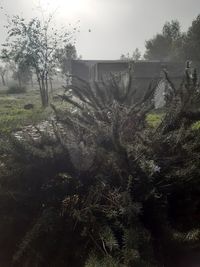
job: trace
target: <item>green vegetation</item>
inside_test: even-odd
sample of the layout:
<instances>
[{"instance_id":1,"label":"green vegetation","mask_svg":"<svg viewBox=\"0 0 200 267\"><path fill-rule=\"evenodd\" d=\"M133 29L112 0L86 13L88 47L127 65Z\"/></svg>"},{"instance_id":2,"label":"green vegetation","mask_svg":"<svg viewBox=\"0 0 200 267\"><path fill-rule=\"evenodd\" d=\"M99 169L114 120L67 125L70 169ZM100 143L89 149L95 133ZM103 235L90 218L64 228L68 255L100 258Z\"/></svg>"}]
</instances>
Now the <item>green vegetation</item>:
<instances>
[{"instance_id":1,"label":"green vegetation","mask_svg":"<svg viewBox=\"0 0 200 267\"><path fill-rule=\"evenodd\" d=\"M192 125L192 130L200 130L200 121L198 121L193 124Z\"/></svg>"},{"instance_id":2,"label":"green vegetation","mask_svg":"<svg viewBox=\"0 0 200 267\"><path fill-rule=\"evenodd\" d=\"M155 113L151 113L147 115L146 119L147 123L150 127L155 128L159 126L161 122L164 115L162 114Z\"/></svg>"},{"instance_id":3,"label":"green vegetation","mask_svg":"<svg viewBox=\"0 0 200 267\"><path fill-rule=\"evenodd\" d=\"M41 108L40 100L38 94L38 92L32 91L27 92L29 93L17 95L6 94L6 91L1 91L0 98L0 135L3 134L7 134L20 129L24 126L29 124L33 124L38 122L46 117L48 117L49 110L43 111L45 110ZM34 106L34 108L29 110L24 109L24 105L28 104L26 103L32 103Z\"/></svg>"},{"instance_id":4,"label":"green vegetation","mask_svg":"<svg viewBox=\"0 0 200 267\"><path fill-rule=\"evenodd\" d=\"M8 20L6 27L8 32L7 41L2 52L2 58L6 61L14 63L16 76L20 88L22 88L22 80L26 75L30 80L33 70L36 76L40 94L42 106L46 108L49 104L49 94L50 86L49 81L56 72L58 64L57 55L58 57L58 49L64 48L71 40L76 28L71 31L67 29L63 28L59 31L59 27L55 27L53 21L53 16L51 13L47 18L39 19L38 17L32 18L28 21L24 18L19 16L12 16L12 19Z\"/></svg>"},{"instance_id":5,"label":"green vegetation","mask_svg":"<svg viewBox=\"0 0 200 267\"><path fill-rule=\"evenodd\" d=\"M60 36L50 25L52 17L42 23L38 18L32 19L28 22L18 16L14 16L7 27L9 35L7 47L3 52L5 57L14 63L16 79L20 85L0 92L0 266L7 267L67 267L177 267L181 261L190 267L200 250L200 163L199 159L200 149L200 115L199 111L200 101L200 88L196 70L191 70L188 62L183 81L177 89L164 71L165 78L171 86L166 98L166 106L164 112L160 113L155 111L152 97L156 94L152 83L145 95L140 99L136 100L138 85L134 86L134 79L127 75L128 83L121 83L116 75L111 75L108 82L90 84L78 78L78 82L66 87L63 95L58 97L62 102L51 102L52 109L46 108L49 104L49 84L56 67L56 59L64 74L66 70L66 58L77 57L74 46L66 46L72 33L66 33ZM164 25L162 34L158 34L146 44L147 51L146 58L153 59L170 59L179 58L179 46L184 47L186 39L190 56L192 44L200 44L198 35L200 22L200 15L194 22L186 35L181 33L179 24L176 20ZM27 77L35 70L40 91L32 91L22 92L23 75L26 64L30 67ZM5 69L1 68L2 84L4 84ZM137 49L132 57L139 58L140 54ZM53 113L55 120L48 119ZM195 45L194 54L199 52ZM43 109L39 106L42 99ZM61 46L58 50L58 44L61 40ZM11 134L19 130L18 135ZM35 123L39 127L32 127Z\"/></svg>"},{"instance_id":6,"label":"green vegetation","mask_svg":"<svg viewBox=\"0 0 200 267\"><path fill-rule=\"evenodd\" d=\"M155 88L150 88L145 97L135 104L131 83L122 89L114 78L100 87L97 83L92 86L84 82L79 86L68 86L62 100L70 104L70 109L62 109L59 104L53 107L57 120L54 126L54 136L48 133L41 133L41 138L37 141L27 138L20 140L2 138L0 148L2 155L0 163L0 198L1 202L0 243L0 260L5 266L28 267L68 266L73 267L157 267L161 266L177 267L180 260L191 262L196 254L200 250L199 221L200 194L199 133L190 129L200 120L194 106L199 106L200 99L197 93L198 84L193 72L191 77L186 70L187 77L181 91L172 86L173 93L169 96L165 112L162 116L155 113L152 98ZM67 95L68 89L73 90ZM71 93L76 97L71 99ZM146 127L147 122L152 127Z\"/></svg>"},{"instance_id":7,"label":"green vegetation","mask_svg":"<svg viewBox=\"0 0 200 267\"><path fill-rule=\"evenodd\" d=\"M146 51L144 57L149 60L169 60L177 62L178 61L182 62L186 60L192 60L197 63L200 59L199 55L200 53L200 48L199 43L200 39L199 35L200 27L200 15L198 15L193 21L191 25L186 32L182 32L180 23L176 20L172 20L171 22L166 22L163 27L162 32L157 34L151 39L146 41Z\"/></svg>"}]
</instances>

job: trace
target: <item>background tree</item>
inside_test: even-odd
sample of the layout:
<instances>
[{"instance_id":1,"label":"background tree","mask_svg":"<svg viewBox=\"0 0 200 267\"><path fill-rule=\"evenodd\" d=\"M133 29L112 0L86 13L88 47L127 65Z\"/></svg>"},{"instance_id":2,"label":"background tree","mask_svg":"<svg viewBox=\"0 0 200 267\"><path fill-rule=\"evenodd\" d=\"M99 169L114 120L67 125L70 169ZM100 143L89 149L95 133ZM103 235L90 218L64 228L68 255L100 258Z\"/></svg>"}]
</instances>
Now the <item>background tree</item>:
<instances>
[{"instance_id":1,"label":"background tree","mask_svg":"<svg viewBox=\"0 0 200 267\"><path fill-rule=\"evenodd\" d=\"M141 53L137 47L133 52L131 57L129 53L125 54L127 55L122 54L120 57L121 60L136 60L136 61L140 59L141 57Z\"/></svg>"},{"instance_id":2,"label":"background tree","mask_svg":"<svg viewBox=\"0 0 200 267\"><path fill-rule=\"evenodd\" d=\"M56 65L55 54L58 48L66 45L72 37L72 33L68 31L59 32L52 24L52 16L45 20L41 20L38 18L32 18L30 21L26 22L24 18L17 16L13 16L8 22L7 28L8 30L8 36L4 51L4 57L11 59L16 63L22 66L26 65L34 69L37 79L40 91L42 106L44 107L48 106L49 102L49 77L50 73L52 74Z\"/></svg>"},{"instance_id":3,"label":"background tree","mask_svg":"<svg viewBox=\"0 0 200 267\"><path fill-rule=\"evenodd\" d=\"M166 22L163 27L162 31L163 32L158 34L154 37L146 42L146 51L144 57L149 60L172 60L181 58L183 46L184 39L184 35L181 31L180 24L178 21L174 20L170 21L172 22Z\"/></svg>"},{"instance_id":4,"label":"background tree","mask_svg":"<svg viewBox=\"0 0 200 267\"><path fill-rule=\"evenodd\" d=\"M56 54L57 59L59 64L59 66L61 69L63 74L66 74L69 69L69 61L73 59L74 60L79 59L79 57L78 57L75 45L71 44L67 44L64 48L61 48L57 49Z\"/></svg>"},{"instance_id":5,"label":"background tree","mask_svg":"<svg viewBox=\"0 0 200 267\"><path fill-rule=\"evenodd\" d=\"M125 54L127 55L123 54L120 56L120 60L130 60L130 54L129 53Z\"/></svg>"},{"instance_id":6,"label":"background tree","mask_svg":"<svg viewBox=\"0 0 200 267\"><path fill-rule=\"evenodd\" d=\"M138 60L141 58L141 53L138 48L136 48L133 53L132 55L132 59L137 61Z\"/></svg>"},{"instance_id":7,"label":"background tree","mask_svg":"<svg viewBox=\"0 0 200 267\"><path fill-rule=\"evenodd\" d=\"M32 78L32 71L30 67L31 66L28 66L24 64L16 65L15 63L13 66L13 78L18 81L18 83L20 87L24 85L24 84L28 84L28 82L30 82Z\"/></svg>"},{"instance_id":8,"label":"background tree","mask_svg":"<svg viewBox=\"0 0 200 267\"><path fill-rule=\"evenodd\" d=\"M15 62L11 60L9 61L8 61L7 65L9 69L12 73L12 78L18 83L19 87L21 87L29 82L33 83L32 82L32 71L30 66L25 64L22 62L21 62L18 64Z\"/></svg>"},{"instance_id":9,"label":"background tree","mask_svg":"<svg viewBox=\"0 0 200 267\"><path fill-rule=\"evenodd\" d=\"M191 27L188 29L185 40L184 49L185 58L188 59L196 61L199 61L200 59L200 15L197 16L197 17L192 23Z\"/></svg>"}]
</instances>

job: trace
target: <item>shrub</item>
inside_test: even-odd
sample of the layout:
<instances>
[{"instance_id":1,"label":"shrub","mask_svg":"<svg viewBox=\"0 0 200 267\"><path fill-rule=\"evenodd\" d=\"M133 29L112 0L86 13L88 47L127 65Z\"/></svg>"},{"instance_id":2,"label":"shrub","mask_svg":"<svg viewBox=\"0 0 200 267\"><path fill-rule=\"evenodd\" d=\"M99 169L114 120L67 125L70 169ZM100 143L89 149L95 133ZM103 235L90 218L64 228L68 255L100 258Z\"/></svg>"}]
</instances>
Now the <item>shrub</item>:
<instances>
[{"instance_id":1,"label":"shrub","mask_svg":"<svg viewBox=\"0 0 200 267\"><path fill-rule=\"evenodd\" d=\"M26 91L26 87L24 86L20 86L16 84L14 84L8 87L10 88L7 90L8 95L9 94L19 94L27 92Z\"/></svg>"},{"instance_id":2,"label":"shrub","mask_svg":"<svg viewBox=\"0 0 200 267\"><path fill-rule=\"evenodd\" d=\"M171 267L178 266L177 262L185 257L193 255L200 250L199 223L199 195L200 191L199 176L199 134L191 130L191 125L200 119L200 114L194 106L199 106L198 84L187 75L180 91L173 86L162 121L157 128L148 127L146 114L154 114L152 101L153 91L138 103L134 103L133 94L128 90L121 90L114 80L110 85L94 86L84 83L80 86L70 86L75 99L65 93L62 98L69 103L72 112L60 110L53 105L57 120L52 122L56 139L49 130L47 134L37 129L41 136L40 140L34 140L35 134L31 136L25 131L26 141L10 140L8 149L4 140L2 142L4 173L0 172L0 197L1 203L0 244L2 255L8 262L7 266L56 266L63 267L88 266L99 267L162 266ZM156 120L155 115L151 119Z\"/></svg>"},{"instance_id":3,"label":"shrub","mask_svg":"<svg viewBox=\"0 0 200 267\"><path fill-rule=\"evenodd\" d=\"M194 123L192 125L192 130L200 130L200 121L198 121Z\"/></svg>"},{"instance_id":4,"label":"shrub","mask_svg":"<svg viewBox=\"0 0 200 267\"><path fill-rule=\"evenodd\" d=\"M146 118L146 120L149 126L153 128L155 128L159 126L162 120L163 115L162 114L158 114L150 113L152 114L148 114Z\"/></svg>"}]
</instances>

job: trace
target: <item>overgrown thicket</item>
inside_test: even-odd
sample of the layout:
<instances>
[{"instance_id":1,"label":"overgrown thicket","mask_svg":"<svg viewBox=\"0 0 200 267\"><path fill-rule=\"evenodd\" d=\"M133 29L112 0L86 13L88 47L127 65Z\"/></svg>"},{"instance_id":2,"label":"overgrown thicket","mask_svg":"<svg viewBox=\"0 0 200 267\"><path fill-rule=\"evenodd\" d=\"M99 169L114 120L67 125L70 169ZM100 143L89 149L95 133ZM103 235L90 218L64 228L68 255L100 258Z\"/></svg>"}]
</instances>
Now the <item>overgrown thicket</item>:
<instances>
[{"instance_id":1,"label":"overgrown thicket","mask_svg":"<svg viewBox=\"0 0 200 267\"><path fill-rule=\"evenodd\" d=\"M2 150L0 184L0 212L1 216L0 229L0 258L1 266L77 266L94 267L103 266L107 267L152 266L182 266L198 259L200 232L199 226L200 212L199 156L200 144L199 130L193 130L192 125L200 119L199 107L200 95L196 72L191 73L187 70L180 88L175 88L165 72L166 78L170 84L171 90L168 95L166 109L161 123L156 129L148 127L145 117L155 108L152 99L154 88L150 86L144 98L139 103L134 101L135 92L132 79L125 88L113 77L110 82L90 85L79 79L80 86L74 85L67 88L61 100L69 102L70 108L64 111L52 106L55 112L56 119L52 121L53 132L41 133L41 138L35 141L29 134L24 141L18 141L12 137L8 140L2 140Z\"/></svg>"}]
</instances>

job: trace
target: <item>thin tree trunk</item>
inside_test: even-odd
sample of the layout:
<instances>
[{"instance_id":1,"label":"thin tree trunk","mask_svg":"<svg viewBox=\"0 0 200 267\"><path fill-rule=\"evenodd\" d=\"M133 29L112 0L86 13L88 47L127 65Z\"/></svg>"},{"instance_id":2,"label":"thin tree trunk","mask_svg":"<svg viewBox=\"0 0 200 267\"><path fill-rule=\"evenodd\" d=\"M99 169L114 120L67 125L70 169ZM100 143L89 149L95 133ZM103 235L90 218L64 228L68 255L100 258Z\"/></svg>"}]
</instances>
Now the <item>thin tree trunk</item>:
<instances>
[{"instance_id":1,"label":"thin tree trunk","mask_svg":"<svg viewBox=\"0 0 200 267\"><path fill-rule=\"evenodd\" d=\"M45 96L47 105L48 107L49 101L49 94L48 81L48 74L46 74L45 77Z\"/></svg>"},{"instance_id":2,"label":"thin tree trunk","mask_svg":"<svg viewBox=\"0 0 200 267\"><path fill-rule=\"evenodd\" d=\"M44 89L43 84L42 77L40 77L40 76L37 72L37 79L39 87L41 100L42 104L42 107L45 107L44 94Z\"/></svg>"},{"instance_id":3,"label":"thin tree trunk","mask_svg":"<svg viewBox=\"0 0 200 267\"><path fill-rule=\"evenodd\" d=\"M18 83L20 88L22 88L22 84L20 75L18 73L17 75Z\"/></svg>"},{"instance_id":4,"label":"thin tree trunk","mask_svg":"<svg viewBox=\"0 0 200 267\"><path fill-rule=\"evenodd\" d=\"M42 92L42 103L43 107L47 107L48 106L48 102L46 89L44 77L42 79L42 88L41 86Z\"/></svg>"},{"instance_id":5,"label":"thin tree trunk","mask_svg":"<svg viewBox=\"0 0 200 267\"><path fill-rule=\"evenodd\" d=\"M52 78L49 79L50 83L51 94L53 94L53 89Z\"/></svg>"},{"instance_id":6,"label":"thin tree trunk","mask_svg":"<svg viewBox=\"0 0 200 267\"><path fill-rule=\"evenodd\" d=\"M6 86L5 79L4 80L4 75L1 75L2 81L3 86Z\"/></svg>"},{"instance_id":7,"label":"thin tree trunk","mask_svg":"<svg viewBox=\"0 0 200 267\"><path fill-rule=\"evenodd\" d=\"M36 73L39 86L41 99L42 105L42 107L46 108L48 106L49 102L48 84L48 73L44 73L46 72L44 70L41 74L40 72L36 67L35 70L36 68Z\"/></svg>"},{"instance_id":8,"label":"thin tree trunk","mask_svg":"<svg viewBox=\"0 0 200 267\"><path fill-rule=\"evenodd\" d=\"M31 78L30 76L31 82L31 87L33 88L34 87L33 82L33 76L31 72Z\"/></svg>"},{"instance_id":9,"label":"thin tree trunk","mask_svg":"<svg viewBox=\"0 0 200 267\"><path fill-rule=\"evenodd\" d=\"M46 89L46 84L44 75L39 73L40 72L36 71L37 79L40 91L41 100L42 104L42 108L43 106L44 108L48 106L48 86Z\"/></svg>"}]
</instances>

